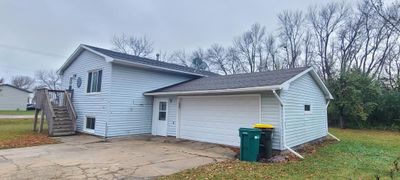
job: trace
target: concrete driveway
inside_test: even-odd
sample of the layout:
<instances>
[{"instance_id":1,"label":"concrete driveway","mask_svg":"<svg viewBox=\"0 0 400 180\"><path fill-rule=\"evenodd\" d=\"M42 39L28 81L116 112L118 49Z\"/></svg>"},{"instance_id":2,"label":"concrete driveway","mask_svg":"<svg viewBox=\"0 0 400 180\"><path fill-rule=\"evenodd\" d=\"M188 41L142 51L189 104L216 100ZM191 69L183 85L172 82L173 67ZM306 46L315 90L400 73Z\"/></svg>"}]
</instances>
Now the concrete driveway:
<instances>
[{"instance_id":1,"label":"concrete driveway","mask_svg":"<svg viewBox=\"0 0 400 180\"><path fill-rule=\"evenodd\" d=\"M92 178L97 179L123 179L150 178L162 175L169 175L187 169L214 162L226 160L234 157L235 153L228 148L217 145L190 141L178 140L171 138L145 136L114 139L104 142L100 138L84 135L57 138L64 143L59 144L38 146L34 147L0 150L0 179L88 179Z\"/></svg>"}]
</instances>

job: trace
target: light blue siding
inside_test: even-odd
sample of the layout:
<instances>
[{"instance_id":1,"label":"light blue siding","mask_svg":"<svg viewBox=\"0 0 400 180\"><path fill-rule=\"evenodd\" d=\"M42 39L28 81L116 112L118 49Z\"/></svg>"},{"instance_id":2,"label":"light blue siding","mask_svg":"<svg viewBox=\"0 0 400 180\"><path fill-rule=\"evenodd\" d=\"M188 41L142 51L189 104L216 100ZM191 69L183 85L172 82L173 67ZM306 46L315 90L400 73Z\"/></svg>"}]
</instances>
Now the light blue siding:
<instances>
[{"instance_id":1,"label":"light blue siding","mask_svg":"<svg viewBox=\"0 0 400 180\"><path fill-rule=\"evenodd\" d=\"M169 102L167 122L167 135L170 136L176 136L176 130L177 112L177 101L176 97L169 97Z\"/></svg>"},{"instance_id":2,"label":"light blue siding","mask_svg":"<svg viewBox=\"0 0 400 180\"><path fill-rule=\"evenodd\" d=\"M95 129L94 134L101 136L105 135L105 123L107 120L109 110L108 109L108 93L110 89L111 71L111 64L106 62L104 58L93 53L85 50L75 60L71 65L67 68L62 76L62 89L68 89L70 76L71 78L75 73L77 77L82 79L82 84L80 88L77 87L76 79L73 82L73 90L74 88L73 103L78 116L77 123L77 131L83 131L85 123L86 116L92 116L96 118ZM88 77L88 71L102 68L103 72L102 79L101 92L96 94L88 94L86 93Z\"/></svg>"},{"instance_id":3,"label":"light blue siding","mask_svg":"<svg viewBox=\"0 0 400 180\"><path fill-rule=\"evenodd\" d=\"M112 69L112 82L110 94L110 117L108 121L108 136L115 136L135 134L151 133L152 117L152 109L153 97L144 97L143 93L152 90L160 88L188 80L191 78L183 75L172 74L159 72L113 64Z\"/></svg>"},{"instance_id":4,"label":"light blue siding","mask_svg":"<svg viewBox=\"0 0 400 180\"><path fill-rule=\"evenodd\" d=\"M282 90L281 97L284 102L285 106L285 130L286 142L287 146L292 147L317 139L323 137L327 135L327 127L326 100L323 93L320 88L312 77L309 73L307 73L291 83L288 90ZM304 107L307 104L311 105L311 114L305 114Z\"/></svg>"},{"instance_id":5,"label":"light blue siding","mask_svg":"<svg viewBox=\"0 0 400 180\"><path fill-rule=\"evenodd\" d=\"M281 137L282 139L281 132L281 127L282 129L281 122L281 106L279 101L270 90L269 92L262 93L261 96L261 123L270 124L271 124L275 127L273 133L273 137L272 141L273 145L273 149L281 150L283 146L281 144Z\"/></svg>"}]
</instances>

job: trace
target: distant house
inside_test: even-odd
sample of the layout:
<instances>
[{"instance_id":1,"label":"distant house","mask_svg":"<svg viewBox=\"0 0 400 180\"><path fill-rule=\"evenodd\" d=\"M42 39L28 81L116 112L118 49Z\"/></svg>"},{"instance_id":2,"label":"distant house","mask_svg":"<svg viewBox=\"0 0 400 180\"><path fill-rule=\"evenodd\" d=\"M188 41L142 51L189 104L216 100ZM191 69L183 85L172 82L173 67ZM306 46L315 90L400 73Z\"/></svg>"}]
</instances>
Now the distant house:
<instances>
[{"instance_id":1,"label":"distant house","mask_svg":"<svg viewBox=\"0 0 400 180\"><path fill-rule=\"evenodd\" d=\"M154 135L165 136L173 136L180 138L235 146L239 146L238 128L243 127L251 127L256 123L268 123L274 125L273 148L279 150L284 150L328 135L327 112L327 105L332 96L312 67L308 67L246 74L240 74L223 76L182 66L129 55L87 45L81 45L59 70L62 80L62 88L73 90L73 103L77 116L77 130L83 132L100 136L119 136L150 133Z\"/></svg>"},{"instance_id":2,"label":"distant house","mask_svg":"<svg viewBox=\"0 0 400 180\"><path fill-rule=\"evenodd\" d=\"M16 87L12 85L6 84L0 84L0 110L26 110L26 104L30 102L31 98L31 94L32 92L27 90Z\"/></svg>"}]
</instances>

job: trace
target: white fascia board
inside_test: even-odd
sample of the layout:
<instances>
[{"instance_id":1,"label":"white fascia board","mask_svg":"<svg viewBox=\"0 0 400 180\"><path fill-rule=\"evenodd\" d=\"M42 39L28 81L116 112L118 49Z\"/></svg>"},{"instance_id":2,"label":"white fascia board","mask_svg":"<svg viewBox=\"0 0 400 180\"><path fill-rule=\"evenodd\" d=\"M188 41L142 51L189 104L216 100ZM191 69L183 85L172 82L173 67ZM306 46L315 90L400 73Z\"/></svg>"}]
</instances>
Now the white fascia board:
<instances>
[{"instance_id":1,"label":"white fascia board","mask_svg":"<svg viewBox=\"0 0 400 180\"><path fill-rule=\"evenodd\" d=\"M327 96L327 99L331 99L330 100L334 99L332 95L329 90L324 83L317 73L316 73L314 69L311 72L313 77L317 82L318 84L322 89Z\"/></svg>"},{"instance_id":2,"label":"white fascia board","mask_svg":"<svg viewBox=\"0 0 400 180\"><path fill-rule=\"evenodd\" d=\"M66 61L57 71L58 74L62 75L66 68L68 68L73 62L77 57L83 50L87 50L104 58L105 58L106 62L110 62L114 60L114 59L110 57L96 51L82 44L80 44L76 50L72 53Z\"/></svg>"},{"instance_id":3,"label":"white fascia board","mask_svg":"<svg viewBox=\"0 0 400 180\"><path fill-rule=\"evenodd\" d=\"M311 67L307 69L300 73L288 80L283 83L282 86L287 88L290 86L290 82L291 83L305 74L311 71L312 70L314 69Z\"/></svg>"},{"instance_id":4,"label":"white fascia board","mask_svg":"<svg viewBox=\"0 0 400 180\"><path fill-rule=\"evenodd\" d=\"M120 64L130 66L138 67L142 68L146 68L160 70L169 72L173 72L178 73L192 75L203 77L206 77L206 75L195 73L194 73L183 71L168 68L158 67L160 66L155 66L139 63L134 62L120 59L114 59L113 63Z\"/></svg>"},{"instance_id":5,"label":"white fascia board","mask_svg":"<svg viewBox=\"0 0 400 180\"><path fill-rule=\"evenodd\" d=\"M294 81L307 73L311 72L311 74L314 79L321 88L324 93L325 94L327 99L334 99L330 92L323 82L322 80L319 76L315 71L313 67L311 67L307 69L293 77L282 84L282 87L284 87L284 89L288 89L291 83Z\"/></svg>"},{"instance_id":6,"label":"white fascia board","mask_svg":"<svg viewBox=\"0 0 400 180\"><path fill-rule=\"evenodd\" d=\"M210 90L189 91L185 91L169 92L160 92L148 93L144 93L144 95L195 95L208 94L227 93L231 93L250 92L254 92L268 90L274 90L281 89L281 85L274 85L272 86L266 86L254 87L242 88L230 89Z\"/></svg>"}]
</instances>

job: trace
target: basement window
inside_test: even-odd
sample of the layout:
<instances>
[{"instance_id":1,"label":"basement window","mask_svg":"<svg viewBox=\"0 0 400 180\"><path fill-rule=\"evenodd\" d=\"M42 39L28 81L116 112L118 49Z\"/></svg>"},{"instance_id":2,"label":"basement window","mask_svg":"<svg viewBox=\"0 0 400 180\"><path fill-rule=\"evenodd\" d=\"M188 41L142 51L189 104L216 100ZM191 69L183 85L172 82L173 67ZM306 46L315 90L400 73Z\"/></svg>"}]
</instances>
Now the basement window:
<instances>
[{"instance_id":1,"label":"basement window","mask_svg":"<svg viewBox=\"0 0 400 180\"><path fill-rule=\"evenodd\" d=\"M94 117L87 117L86 120L86 129L89 130L94 130L95 128L95 121L96 121Z\"/></svg>"}]
</instances>

